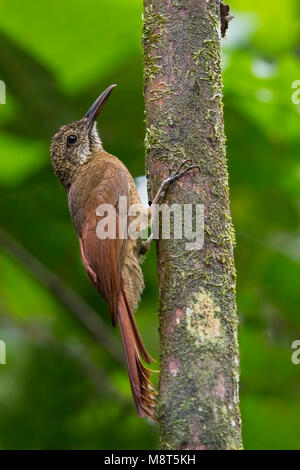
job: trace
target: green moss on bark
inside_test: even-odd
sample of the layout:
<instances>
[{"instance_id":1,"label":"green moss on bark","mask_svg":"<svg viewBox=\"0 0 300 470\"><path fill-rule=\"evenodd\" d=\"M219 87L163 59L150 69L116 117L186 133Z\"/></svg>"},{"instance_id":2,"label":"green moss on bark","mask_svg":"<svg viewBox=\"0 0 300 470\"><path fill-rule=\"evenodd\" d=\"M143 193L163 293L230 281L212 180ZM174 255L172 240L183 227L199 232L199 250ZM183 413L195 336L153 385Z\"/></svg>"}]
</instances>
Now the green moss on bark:
<instances>
[{"instance_id":1,"label":"green moss on bark","mask_svg":"<svg viewBox=\"0 0 300 470\"><path fill-rule=\"evenodd\" d=\"M168 20L167 16L154 10L153 6L150 2L149 5L144 7L144 15L143 42L145 50L147 49L147 52L144 57L144 76L145 80L152 79L161 71L161 66L159 63L160 56L157 55L155 51L157 43L161 40L163 33L163 28Z\"/></svg>"}]
</instances>

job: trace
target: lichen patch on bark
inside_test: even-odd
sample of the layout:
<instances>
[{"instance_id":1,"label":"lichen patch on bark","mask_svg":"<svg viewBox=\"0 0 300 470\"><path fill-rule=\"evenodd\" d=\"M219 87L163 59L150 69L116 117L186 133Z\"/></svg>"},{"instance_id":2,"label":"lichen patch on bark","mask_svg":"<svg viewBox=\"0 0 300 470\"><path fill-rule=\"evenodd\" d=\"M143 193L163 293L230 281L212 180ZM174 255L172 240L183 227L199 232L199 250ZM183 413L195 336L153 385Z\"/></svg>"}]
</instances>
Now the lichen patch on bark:
<instances>
[{"instance_id":1,"label":"lichen patch on bark","mask_svg":"<svg viewBox=\"0 0 300 470\"><path fill-rule=\"evenodd\" d=\"M220 309L214 302L209 292L201 291L194 295L194 300L190 307L187 308L186 313L186 321L187 329L196 340L198 344L204 343L206 340L213 342L217 341L221 333L221 323L218 317L220 313Z\"/></svg>"},{"instance_id":2,"label":"lichen patch on bark","mask_svg":"<svg viewBox=\"0 0 300 470\"><path fill-rule=\"evenodd\" d=\"M177 377L176 376L178 372L180 362L179 359L173 356L171 356L168 360L168 371L173 377Z\"/></svg>"}]
</instances>

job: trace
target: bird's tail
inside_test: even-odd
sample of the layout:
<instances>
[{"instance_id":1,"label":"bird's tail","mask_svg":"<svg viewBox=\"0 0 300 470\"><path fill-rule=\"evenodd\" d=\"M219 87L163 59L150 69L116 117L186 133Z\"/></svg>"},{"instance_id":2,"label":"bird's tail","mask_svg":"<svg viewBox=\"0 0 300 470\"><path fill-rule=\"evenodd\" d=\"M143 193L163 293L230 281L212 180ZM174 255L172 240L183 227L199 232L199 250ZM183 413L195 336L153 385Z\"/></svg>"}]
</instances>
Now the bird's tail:
<instances>
[{"instance_id":1,"label":"bird's tail","mask_svg":"<svg viewBox=\"0 0 300 470\"><path fill-rule=\"evenodd\" d=\"M127 364L128 370L134 402L139 416L154 419L154 415L156 402L156 392L150 381L151 371L142 364L140 356L149 364L153 361L145 348L138 330L137 325L125 292L121 290L118 307L118 318Z\"/></svg>"}]
</instances>

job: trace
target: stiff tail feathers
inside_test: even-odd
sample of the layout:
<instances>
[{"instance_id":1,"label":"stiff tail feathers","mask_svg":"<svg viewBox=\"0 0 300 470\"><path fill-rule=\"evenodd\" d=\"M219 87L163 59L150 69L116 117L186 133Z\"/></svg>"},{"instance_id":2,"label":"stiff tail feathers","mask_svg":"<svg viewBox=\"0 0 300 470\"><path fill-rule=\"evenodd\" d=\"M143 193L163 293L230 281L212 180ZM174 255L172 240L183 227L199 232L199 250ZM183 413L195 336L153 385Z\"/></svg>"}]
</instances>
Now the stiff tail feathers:
<instances>
[{"instance_id":1,"label":"stiff tail feathers","mask_svg":"<svg viewBox=\"0 0 300 470\"><path fill-rule=\"evenodd\" d=\"M128 369L133 398L139 417L147 417L153 420L155 411L156 401L156 392L152 385L150 380L151 374L151 370L144 366L141 360L140 355L149 365L153 360L145 349L132 312L124 291L121 291L119 299L118 310L118 320L120 328Z\"/></svg>"}]
</instances>

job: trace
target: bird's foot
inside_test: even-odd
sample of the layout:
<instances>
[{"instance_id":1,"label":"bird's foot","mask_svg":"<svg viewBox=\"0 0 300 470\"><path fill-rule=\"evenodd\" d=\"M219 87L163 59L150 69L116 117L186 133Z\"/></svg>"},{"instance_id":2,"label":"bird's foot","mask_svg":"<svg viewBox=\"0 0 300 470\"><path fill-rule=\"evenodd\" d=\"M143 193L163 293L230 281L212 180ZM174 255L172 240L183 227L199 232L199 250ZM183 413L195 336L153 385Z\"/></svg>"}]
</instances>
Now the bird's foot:
<instances>
[{"instance_id":1,"label":"bird's foot","mask_svg":"<svg viewBox=\"0 0 300 470\"><path fill-rule=\"evenodd\" d=\"M151 205L156 204L159 200L165 193L169 185L180 178L185 174L191 170L195 168L197 168L200 172L200 166L195 164L192 164L192 160L190 159L186 159L175 171L174 173L173 171L176 166L176 164L172 166L171 170L170 171L170 176L163 181L156 195L151 204ZM187 163L191 163L190 165L186 167Z\"/></svg>"},{"instance_id":2,"label":"bird's foot","mask_svg":"<svg viewBox=\"0 0 300 470\"><path fill-rule=\"evenodd\" d=\"M173 182L180 178L189 171L196 168L200 171L199 165L193 164L191 159L186 159L174 172L174 168L176 168L176 164L172 166L169 177L164 180L163 181L157 193L152 202L149 202L150 208L148 209L150 218L153 213L154 206L165 193L169 185ZM152 233L146 241L142 241L139 254L142 255L146 254L150 247L151 243L153 239L153 235ZM189 167L185 165L190 164Z\"/></svg>"}]
</instances>

